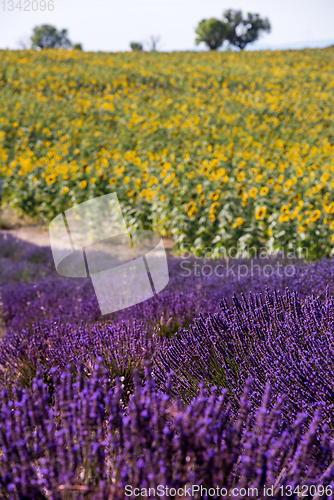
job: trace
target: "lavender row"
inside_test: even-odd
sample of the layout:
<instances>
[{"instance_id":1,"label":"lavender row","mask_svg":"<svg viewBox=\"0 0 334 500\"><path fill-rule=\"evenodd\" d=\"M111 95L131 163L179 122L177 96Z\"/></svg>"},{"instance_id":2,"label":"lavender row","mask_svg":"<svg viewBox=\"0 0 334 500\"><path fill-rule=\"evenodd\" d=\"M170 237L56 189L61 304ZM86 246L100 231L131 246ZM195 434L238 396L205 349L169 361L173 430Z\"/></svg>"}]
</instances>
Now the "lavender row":
<instances>
[{"instance_id":1,"label":"lavender row","mask_svg":"<svg viewBox=\"0 0 334 500\"><path fill-rule=\"evenodd\" d=\"M179 399L171 399L170 394L157 391L147 365L145 386L135 373L134 390L128 406L124 406L122 380L118 380L115 388L111 389L108 374L98 363L89 379L85 377L82 368L75 375L69 367L59 376L53 373L53 391L51 395L43 372L36 373L31 390L16 387L12 398L5 390L1 395L0 442L1 449L0 462L1 495L3 499L98 500L135 498L139 491L142 497L157 498L157 490L160 498L167 498L174 489L182 495L187 487L191 498L221 498L222 491L236 498L251 498L252 494L241 494L251 488L257 499L268 498L268 488L272 488L271 498L298 498L297 485L307 491L316 485L318 498L334 498L333 444L328 433L328 426L321 423L321 410L317 410L309 428L305 428L306 414L300 412L291 426L285 421L281 413L282 398L278 398L269 406L270 386L266 388L260 408L255 414L250 411L250 384L246 383L246 389L239 402L239 410L236 414L230 405L227 394L208 393L202 386L199 396L184 406ZM192 490L193 485L205 490ZM303 498L312 498L310 493Z\"/></svg>"},{"instance_id":2,"label":"lavender row","mask_svg":"<svg viewBox=\"0 0 334 500\"><path fill-rule=\"evenodd\" d=\"M12 331L7 333L0 346L0 386L10 388L16 383L29 388L38 368L49 374L55 369L60 375L69 363L77 370L79 365L83 364L89 377L98 357L112 380L122 375L129 382L135 368L143 371L144 362L151 359L153 374L161 390L165 392L169 373L173 371L173 394L187 402L198 395L200 383L227 389L233 402L239 401L247 379L253 379L255 388L251 396L254 408L258 406L267 382L271 384L274 395L278 397L285 396L282 412L291 423L300 411L307 411L312 416L319 405L324 405L323 420L333 429L332 415L334 408L334 299L328 291L324 301L312 295L302 299L294 292L287 290L283 293L250 294L233 297L233 305L229 306L226 300L220 302L220 311L205 318L200 316L189 329L180 328L170 339L157 326L152 332L146 323L140 322L114 324L110 322L75 325L65 324L61 321L45 321L18 332Z\"/></svg>"},{"instance_id":3,"label":"lavender row","mask_svg":"<svg viewBox=\"0 0 334 500\"><path fill-rule=\"evenodd\" d=\"M204 316L217 312L219 302L223 297L231 301L234 293L263 292L267 286L273 289L284 291L286 287L298 291L302 299L313 292L323 300L326 286L334 294L334 260L323 260L317 263L306 263L299 260L282 262L278 259L236 260L231 261L171 258L168 263L170 278L169 284L165 290L153 298L122 311L102 317L90 278L84 279L63 278L55 272L50 249L38 247L18 240L8 235L0 235L0 290L2 298L2 317L7 330L13 329L18 331L33 323L56 320L78 325L82 322L111 321L115 323L139 321L145 321L152 330L159 324L168 336L180 327L188 327L201 312ZM270 269L270 275L266 275L266 267Z\"/></svg>"}]
</instances>

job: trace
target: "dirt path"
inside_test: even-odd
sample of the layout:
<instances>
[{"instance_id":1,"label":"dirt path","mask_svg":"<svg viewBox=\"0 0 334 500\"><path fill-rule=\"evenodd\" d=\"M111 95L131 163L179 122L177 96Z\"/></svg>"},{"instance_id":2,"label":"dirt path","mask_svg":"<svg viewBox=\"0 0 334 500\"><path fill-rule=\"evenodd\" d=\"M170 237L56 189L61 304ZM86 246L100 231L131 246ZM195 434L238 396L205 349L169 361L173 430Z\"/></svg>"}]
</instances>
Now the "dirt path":
<instances>
[{"instance_id":1,"label":"dirt path","mask_svg":"<svg viewBox=\"0 0 334 500\"><path fill-rule=\"evenodd\" d=\"M46 246L50 247L50 242L49 233L48 229L41 227L27 226L29 227L23 227L12 229L6 229L0 230L0 234L4 234L6 233L23 240L38 246ZM163 238L164 245L167 252L170 254L174 245L174 243L171 239Z\"/></svg>"},{"instance_id":2,"label":"dirt path","mask_svg":"<svg viewBox=\"0 0 334 500\"><path fill-rule=\"evenodd\" d=\"M50 241L48 227L34 224L32 220L27 216L23 217L18 216L10 207L4 207L0 205L0 234L10 234L13 236L38 246L46 246L50 247ZM164 246L167 252L171 255L174 244L173 240L168 238L163 238Z\"/></svg>"},{"instance_id":3,"label":"dirt path","mask_svg":"<svg viewBox=\"0 0 334 500\"><path fill-rule=\"evenodd\" d=\"M9 234L20 239L31 243L38 246L50 246L50 241L49 234L48 230L42 228L36 227L24 227L20 228L7 230L0 230L0 234Z\"/></svg>"}]
</instances>

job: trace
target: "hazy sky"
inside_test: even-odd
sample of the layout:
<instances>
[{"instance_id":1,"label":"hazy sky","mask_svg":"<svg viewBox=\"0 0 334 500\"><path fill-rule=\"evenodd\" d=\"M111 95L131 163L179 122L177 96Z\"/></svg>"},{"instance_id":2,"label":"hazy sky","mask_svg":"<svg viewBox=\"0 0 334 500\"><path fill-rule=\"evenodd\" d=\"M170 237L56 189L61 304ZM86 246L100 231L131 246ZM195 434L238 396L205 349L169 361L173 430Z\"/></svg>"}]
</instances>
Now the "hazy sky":
<instances>
[{"instance_id":1,"label":"hazy sky","mask_svg":"<svg viewBox=\"0 0 334 500\"><path fill-rule=\"evenodd\" d=\"M21 0L22 10L16 9L9 11L13 4L11 0L5 0L5 11L4 1L0 0L0 48L19 48L20 39L28 40L34 27L41 24L52 24L59 29L67 27L72 43L81 42L86 51L122 51L129 50L129 42L134 41L145 42L152 35L158 35L162 38L158 49L163 51L178 50L196 50L194 31L199 21L212 17L221 18L224 10L228 8L241 9L245 12L259 13L262 17L268 17L272 26L271 34L265 34L251 48L300 48L304 45L324 46L334 43L334 0L88 0L54 0L54 11L32 11L32 0ZM30 7L30 12L22 11L25 6ZM38 0L34 1L35 10ZM19 0L13 0L16 6Z\"/></svg>"}]
</instances>

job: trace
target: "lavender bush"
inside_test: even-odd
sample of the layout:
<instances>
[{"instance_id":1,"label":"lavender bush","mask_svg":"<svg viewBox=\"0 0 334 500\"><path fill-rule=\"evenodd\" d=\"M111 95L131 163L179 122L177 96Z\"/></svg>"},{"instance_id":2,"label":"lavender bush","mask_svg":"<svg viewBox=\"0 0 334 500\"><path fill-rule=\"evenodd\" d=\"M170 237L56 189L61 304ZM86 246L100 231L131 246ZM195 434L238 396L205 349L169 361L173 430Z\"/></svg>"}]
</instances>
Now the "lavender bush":
<instances>
[{"instance_id":1,"label":"lavender bush","mask_svg":"<svg viewBox=\"0 0 334 500\"><path fill-rule=\"evenodd\" d=\"M282 410L291 422L301 410L313 414L320 403L324 406L323 421L333 427L332 418L334 403L334 300L328 291L324 302L312 295L303 300L299 298L298 293L287 290L283 294L278 292L243 296L233 298L233 307L229 306L226 300L221 301L221 311L206 318L200 317L189 330L182 329L171 340L165 339L164 348L158 351L155 358L154 374L164 388L170 369L174 371L175 393L187 399L195 394L201 381L227 388L234 397L240 397L246 380L252 378L257 389L253 396L253 404L257 404L267 382L271 384L274 393L279 397L285 393L286 397Z\"/></svg>"},{"instance_id":2,"label":"lavender bush","mask_svg":"<svg viewBox=\"0 0 334 500\"><path fill-rule=\"evenodd\" d=\"M126 388L130 389L133 373L135 369L143 372L145 361L152 359L154 353L162 344L162 337L157 334L150 334L145 324L141 323L114 325L97 323L93 325L87 325L75 326L57 321L52 322L48 321L34 325L31 329L26 329L6 335L1 344L0 351L0 386L10 389L14 384L29 388L38 370L42 370L46 378L50 381L51 373L56 373L60 376L69 364L77 372L81 366L87 378L91 375L98 358L107 371L108 377L113 380L117 377L124 377Z\"/></svg>"}]
</instances>

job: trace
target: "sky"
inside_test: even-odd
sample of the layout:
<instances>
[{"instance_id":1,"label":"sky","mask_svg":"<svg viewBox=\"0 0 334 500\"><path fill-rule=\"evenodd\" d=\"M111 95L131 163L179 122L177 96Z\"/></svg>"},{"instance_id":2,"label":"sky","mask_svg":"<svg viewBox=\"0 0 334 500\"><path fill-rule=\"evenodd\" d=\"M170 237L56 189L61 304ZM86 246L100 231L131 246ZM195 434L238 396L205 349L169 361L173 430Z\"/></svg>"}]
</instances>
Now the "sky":
<instances>
[{"instance_id":1,"label":"sky","mask_svg":"<svg viewBox=\"0 0 334 500\"><path fill-rule=\"evenodd\" d=\"M85 51L102 51L113 52L130 50L129 43L134 41L143 43L146 49L150 36L161 36L157 49L162 51L205 50L204 46L195 47L195 28L202 19L222 18L223 11L229 8L240 9L244 12L258 13L263 17L268 17L272 28L270 34L265 34L255 43L247 47L247 50L316 47L322 47L334 44L334 0L328 0L107 0L52 0L55 10L42 12L40 8L44 0L0 0L0 49L20 49L20 41L28 42L34 27L43 24L50 24L59 29L68 28L69 39L74 43L81 42ZM31 12L22 10L29 7Z\"/></svg>"}]
</instances>

